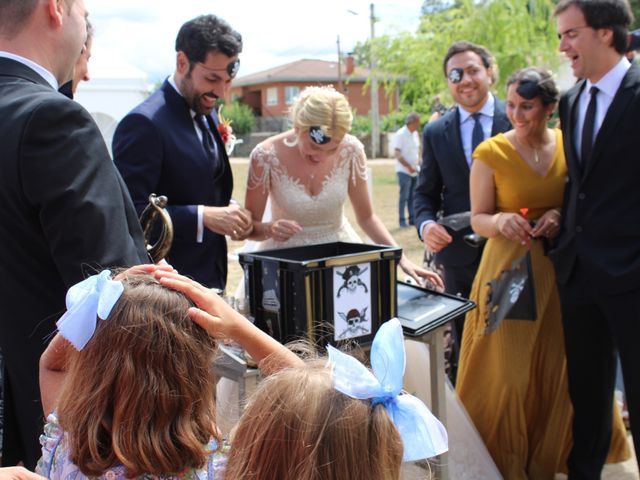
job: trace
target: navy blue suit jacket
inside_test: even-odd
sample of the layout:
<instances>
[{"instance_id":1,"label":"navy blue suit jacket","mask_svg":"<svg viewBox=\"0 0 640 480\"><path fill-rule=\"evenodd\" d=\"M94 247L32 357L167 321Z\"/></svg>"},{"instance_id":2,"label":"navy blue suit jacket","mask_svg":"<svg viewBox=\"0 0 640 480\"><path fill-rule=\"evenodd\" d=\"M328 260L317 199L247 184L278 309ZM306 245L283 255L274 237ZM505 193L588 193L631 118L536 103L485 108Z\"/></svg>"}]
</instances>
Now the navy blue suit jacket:
<instances>
[{"instance_id":1,"label":"navy blue suit jacket","mask_svg":"<svg viewBox=\"0 0 640 480\"><path fill-rule=\"evenodd\" d=\"M225 237L204 228L203 242L197 242L197 206L228 206L233 188L231 168L221 139L217 130L217 118L214 112L208 119L218 147L219 157L215 163L210 160L196 132L189 107L184 99L166 80L159 89L122 119L115 132L113 142L114 160L128 187L139 215L147 204L149 194L167 195L169 203L168 210L174 225L174 241L166 260L183 274L190 276L209 287L224 288L226 283L227 267L227 249Z\"/></svg>"},{"instance_id":2,"label":"navy blue suit jacket","mask_svg":"<svg viewBox=\"0 0 640 480\"><path fill-rule=\"evenodd\" d=\"M558 283L563 284L568 282L577 257L589 275L598 281L598 288L605 294L619 293L640 287L640 168L638 138L640 131L640 67L632 65L625 76L607 112L602 125L595 139L591 158L584 169L580 169L574 146L576 109L579 96L586 82L580 81L562 97L559 107L560 118L563 132L564 147L569 173L564 199L562 228L555 247L550 253L556 268Z\"/></svg>"},{"instance_id":3,"label":"navy blue suit jacket","mask_svg":"<svg viewBox=\"0 0 640 480\"><path fill-rule=\"evenodd\" d=\"M458 108L453 108L440 118L426 125L423 132L423 160L414 196L414 207L415 223L418 229L422 223L428 220L436 221L438 212L442 210L445 216L470 210L469 183L470 170L463 149L460 132L459 112ZM463 237L471 231L470 227L459 231L448 231L453 238L453 242L436 254L436 262L445 266L460 267L472 264L481 253L481 249L471 247L464 242ZM496 98L495 103L492 130L492 135L510 130L511 126L506 116L504 103Z\"/></svg>"}]
</instances>

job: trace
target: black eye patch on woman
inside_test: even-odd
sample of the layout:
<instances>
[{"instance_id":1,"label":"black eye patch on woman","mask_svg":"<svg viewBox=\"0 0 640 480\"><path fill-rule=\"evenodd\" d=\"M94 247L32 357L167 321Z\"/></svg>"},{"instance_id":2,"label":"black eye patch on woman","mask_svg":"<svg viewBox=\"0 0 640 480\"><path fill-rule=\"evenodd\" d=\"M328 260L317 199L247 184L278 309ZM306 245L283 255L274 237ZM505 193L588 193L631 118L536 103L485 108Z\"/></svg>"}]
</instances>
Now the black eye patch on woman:
<instances>
[{"instance_id":1,"label":"black eye patch on woman","mask_svg":"<svg viewBox=\"0 0 640 480\"><path fill-rule=\"evenodd\" d=\"M331 140L331 138L325 134L322 130L320 126L312 126L309 130L309 136L313 142L319 145L323 145L329 143Z\"/></svg>"}]
</instances>

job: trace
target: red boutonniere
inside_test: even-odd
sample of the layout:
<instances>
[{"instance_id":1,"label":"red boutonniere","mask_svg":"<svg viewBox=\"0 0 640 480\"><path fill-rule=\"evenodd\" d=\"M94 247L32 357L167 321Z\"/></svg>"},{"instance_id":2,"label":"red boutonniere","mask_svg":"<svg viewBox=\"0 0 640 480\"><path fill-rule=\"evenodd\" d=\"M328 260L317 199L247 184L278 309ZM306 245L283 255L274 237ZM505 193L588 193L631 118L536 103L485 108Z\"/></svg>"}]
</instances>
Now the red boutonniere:
<instances>
[{"instance_id":1,"label":"red boutonniere","mask_svg":"<svg viewBox=\"0 0 640 480\"><path fill-rule=\"evenodd\" d=\"M227 155L231 155L232 152L236 144L242 143L242 139L237 139L233 132L231 125L232 121L226 118L222 115L222 105L218 111L218 116L219 122L218 127L218 131L224 144Z\"/></svg>"}]
</instances>

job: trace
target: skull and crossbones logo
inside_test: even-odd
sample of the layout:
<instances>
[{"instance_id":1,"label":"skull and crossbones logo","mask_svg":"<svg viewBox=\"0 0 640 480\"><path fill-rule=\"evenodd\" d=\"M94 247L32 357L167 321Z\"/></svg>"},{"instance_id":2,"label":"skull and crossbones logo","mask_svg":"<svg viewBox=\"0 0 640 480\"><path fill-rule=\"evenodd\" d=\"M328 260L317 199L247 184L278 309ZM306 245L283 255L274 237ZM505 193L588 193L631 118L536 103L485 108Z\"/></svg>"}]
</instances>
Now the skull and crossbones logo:
<instances>
[{"instance_id":1,"label":"skull and crossbones logo","mask_svg":"<svg viewBox=\"0 0 640 480\"><path fill-rule=\"evenodd\" d=\"M363 288L365 293L368 293L368 289L366 284L360 279L360 275L366 271L367 267L362 269L357 265L353 265L346 268L345 272L337 272L338 275L342 277L343 281L343 285L339 289L337 293L337 297L340 297L343 290L347 290L347 292L354 293L359 286Z\"/></svg>"},{"instance_id":2,"label":"skull and crossbones logo","mask_svg":"<svg viewBox=\"0 0 640 480\"><path fill-rule=\"evenodd\" d=\"M347 328L336 338L351 338L357 336L361 336L369 333L369 330L362 325L362 324L367 322L366 317L366 312L368 307L365 307L360 311L354 308L349 310L346 314L343 312L338 312L341 318L347 323Z\"/></svg>"}]
</instances>

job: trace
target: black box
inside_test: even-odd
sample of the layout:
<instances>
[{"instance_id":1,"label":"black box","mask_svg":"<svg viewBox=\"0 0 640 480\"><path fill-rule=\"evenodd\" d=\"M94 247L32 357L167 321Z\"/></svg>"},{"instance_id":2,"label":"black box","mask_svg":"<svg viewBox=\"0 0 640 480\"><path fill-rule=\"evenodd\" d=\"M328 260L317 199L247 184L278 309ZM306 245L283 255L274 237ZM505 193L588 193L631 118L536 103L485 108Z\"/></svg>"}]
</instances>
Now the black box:
<instances>
[{"instance_id":1,"label":"black box","mask_svg":"<svg viewBox=\"0 0 640 480\"><path fill-rule=\"evenodd\" d=\"M402 253L401 247L336 242L308 246L238 254L245 276L245 292L248 297L249 311L256 325L281 342L285 342L303 338L324 347L327 343L336 344L342 341L354 341L363 346L369 345L381 323L395 316L397 312L396 275L397 266Z\"/></svg>"}]
</instances>

